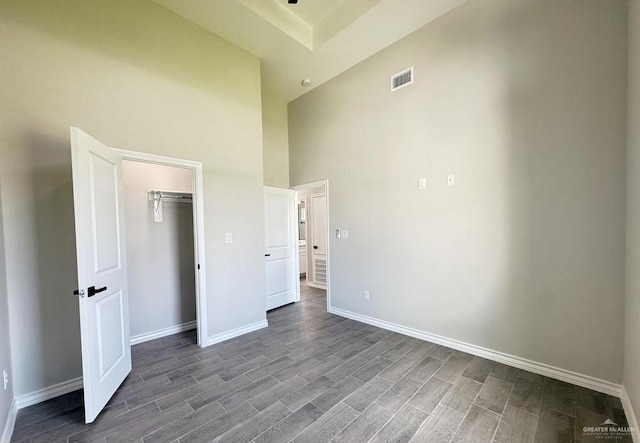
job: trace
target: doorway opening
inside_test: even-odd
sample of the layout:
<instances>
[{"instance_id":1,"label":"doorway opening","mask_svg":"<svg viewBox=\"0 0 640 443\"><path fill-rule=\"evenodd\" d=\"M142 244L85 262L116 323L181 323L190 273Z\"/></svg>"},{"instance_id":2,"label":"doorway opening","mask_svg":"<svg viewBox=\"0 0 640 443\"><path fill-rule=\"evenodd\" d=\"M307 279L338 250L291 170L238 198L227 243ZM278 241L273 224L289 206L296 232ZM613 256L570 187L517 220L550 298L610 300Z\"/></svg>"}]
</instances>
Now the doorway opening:
<instances>
[{"instance_id":1,"label":"doorway opening","mask_svg":"<svg viewBox=\"0 0 640 443\"><path fill-rule=\"evenodd\" d=\"M330 274L329 209L329 185L328 180L316 182L298 185L292 187L297 193L298 239L298 249L301 291L301 298L306 294L314 294L319 291L326 291L327 311L330 305Z\"/></svg>"},{"instance_id":2,"label":"doorway opening","mask_svg":"<svg viewBox=\"0 0 640 443\"><path fill-rule=\"evenodd\" d=\"M206 346L206 300L204 268L204 237L202 179L202 168L201 163L129 151L115 150L122 156L128 278L131 346L186 331L196 330L197 342L200 347Z\"/></svg>"}]
</instances>

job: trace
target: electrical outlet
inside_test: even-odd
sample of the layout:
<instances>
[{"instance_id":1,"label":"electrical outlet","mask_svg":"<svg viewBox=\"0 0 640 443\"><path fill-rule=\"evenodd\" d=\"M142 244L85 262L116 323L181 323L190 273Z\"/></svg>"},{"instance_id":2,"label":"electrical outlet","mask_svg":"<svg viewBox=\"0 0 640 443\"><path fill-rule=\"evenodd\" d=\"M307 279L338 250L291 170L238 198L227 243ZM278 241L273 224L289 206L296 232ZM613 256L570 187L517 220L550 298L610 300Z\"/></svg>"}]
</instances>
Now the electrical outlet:
<instances>
[{"instance_id":1,"label":"electrical outlet","mask_svg":"<svg viewBox=\"0 0 640 443\"><path fill-rule=\"evenodd\" d=\"M232 233L226 233L225 238L227 244L233 243L233 237Z\"/></svg>"},{"instance_id":2,"label":"electrical outlet","mask_svg":"<svg viewBox=\"0 0 640 443\"><path fill-rule=\"evenodd\" d=\"M426 189L427 185L427 178L425 177L419 179L419 184L418 186L419 190L423 190Z\"/></svg>"},{"instance_id":3,"label":"electrical outlet","mask_svg":"<svg viewBox=\"0 0 640 443\"><path fill-rule=\"evenodd\" d=\"M449 174L448 177L448 186L454 186L455 184L455 175L453 174Z\"/></svg>"},{"instance_id":4,"label":"electrical outlet","mask_svg":"<svg viewBox=\"0 0 640 443\"><path fill-rule=\"evenodd\" d=\"M341 238L344 239L348 239L349 237L349 231L344 229L341 232Z\"/></svg>"},{"instance_id":5,"label":"electrical outlet","mask_svg":"<svg viewBox=\"0 0 640 443\"><path fill-rule=\"evenodd\" d=\"M3 384L4 390L6 390L8 386L9 382L9 375L7 369L3 370Z\"/></svg>"},{"instance_id":6,"label":"electrical outlet","mask_svg":"<svg viewBox=\"0 0 640 443\"><path fill-rule=\"evenodd\" d=\"M366 301L370 301L370 292L368 290L364 290L363 295L363 299Z\"/></svg>"}]
</instances>

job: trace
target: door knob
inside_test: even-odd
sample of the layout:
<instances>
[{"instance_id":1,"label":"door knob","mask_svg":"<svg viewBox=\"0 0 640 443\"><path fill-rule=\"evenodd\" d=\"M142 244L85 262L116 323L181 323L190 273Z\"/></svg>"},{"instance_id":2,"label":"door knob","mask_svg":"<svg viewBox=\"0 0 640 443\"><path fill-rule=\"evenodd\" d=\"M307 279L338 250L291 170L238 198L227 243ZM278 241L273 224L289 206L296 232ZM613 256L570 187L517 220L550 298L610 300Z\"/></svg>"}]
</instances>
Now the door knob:
<instances>
[{"instance_id":1,"label":"door knob","mask_svg":"<svg viewBox=\"0 0 640 443\"><path fill-rule=\"evenodd\" d=\"M100 288L96 289L95 286L92 286L88 288L88 297L91 297L99 293L103 292L107 290L107 286Z\"/></svg>"}]
</instances>

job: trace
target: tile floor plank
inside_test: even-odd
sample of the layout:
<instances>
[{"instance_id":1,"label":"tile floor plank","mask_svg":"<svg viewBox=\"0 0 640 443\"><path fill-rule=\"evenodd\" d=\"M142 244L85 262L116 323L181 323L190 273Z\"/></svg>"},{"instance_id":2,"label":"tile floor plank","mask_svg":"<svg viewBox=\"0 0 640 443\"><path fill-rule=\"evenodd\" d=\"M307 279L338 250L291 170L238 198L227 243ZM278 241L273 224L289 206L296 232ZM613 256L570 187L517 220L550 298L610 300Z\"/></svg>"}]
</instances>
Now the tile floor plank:
<instances>
[{"instance_id":1,"label":"tile floor plank","mask_svg":"<svg viewBox=\"0 0 640 443\"><path fill-rule=\"evenodd\" d=\"M540 413L535 439L537 442L554 443L569 443L573 442L575 437L574 418L558 412L543 407Z\"/></svg>"},{"instance_id":2,"label":"tile floor plank","mask_svg":"<svg viewBox=\"0 0 640 443\"><path fill-rule=\"evenodd\" d=\"M497 378L488 377L486 381L481 389L477 399L476 400L476 405L489 410L498 414L502 414L505 406L510 395L511 391L513 385Z\"/></svg>"},{"instance_id":3,"label":"tile floor plank","mask_svg":"<svg viewBox=\"0 0 640 443\"><path fill-rule=\"evenodd\" d=\"M347 404L357 411L361 412L366 409L389 389L394 383L380 377L376 377L348 396L344 401Z\"/></svg>"},{"instance_id":4,"label":"tile floor plank","mask_svg":"<svg viewBox=\"0 0 640 443\"><path fill-rule=\"evenodd\" d=\"M465 416L465 414L440 404L432 414L430 415L410 441L413 443L422 443L426 442L433 443L449 443L454 436Z\"/></svg>"},{"instance_id":5,"label":"tile floor plank","mask_svg":"<svg viewBox=\"0 0 640 443\"><path fill-rule=\"evenodd\" d=\"M296 437L293 443L324 443L328 442L348 426L360 413L344 403L340 403L333 408Z\"/></svg>"},{"instance_id":6,"label":"tile floor plank","mask_svg":"<svg viewBox=\"0 0 640 443\"><path fill-rule=\"evenodd\" d=\"M190 430L179 438L180 443L207 443L222 435L237 425L243 422L258 415L258 411L248 403L244 403L239 406L207 422L195 429ZM156 441L150 438L149 441Z\"/></svg>"},{"instance_id":7,"label":"tile floor plank","mask_svg":"<svg viewBox=\"0 0 640 443\"><path fill-rule=\"evenodd\" d=\"M143 438L144 442L163 443L167 443L175 441L181 437L220 416L226 412L217 402L208 405L198 410L168 424L164 424L156 430Z\"/></svg>"},{"instance_id":8,"label":"tile floor plank","mask_svg":"<svg viewBox=\"0 0 640 443\"><path fill-rule=\"evenodd\" d=\"M508 401L509 404L515 407L521 408L527 412L537 415L539 412L541 404L542 390L542 385L524 378L519 377L516 381L511 395Z\"/></svg>"},{"instance_id":9,"label":"tile floor plank","mask_svg":"<svg viewBox=\"0 0 640 443\"><path fill-rule=\"evenodd\" d=\"M232 443L243 442L249 442L273 426L292 414L290 410L279 401L245 422L237 425L216 439L215 441Z\"/></svg>"},{"instance_id":10,"label":"tile floor plank","mask_svg":"<svg viewBox=\"0 0 640 443\"><path fill-rule=\"evenodd\" d=\"M494 439L494 443L531 443L534 441L537 423L537 417L522 410L511 406L506 406L500 422Z\"/></svg>"},{"instance_id":11,"label":"tile floor plank","mask_svg":"<svg viewBox=\"0 0 640 443\"><path fill-rule=\"evenodd\" d=\"M433 377L427 381L413 397L409 400L409 404L423 411L428 414L431 414L449 391L452 386L454 386L435 377Z\"/></svg>"},{"instance_id":12,"label":"tile floor plank","mask_svg":"<svg viewBox=\"0 0 640 443\"><path fill-rule=\"evenodd\" d=\"M369 407L332 440L332 442L339 443L364 443L369 441L387 422L393 415L393 414L374 403Z\"/></svg>"},{"instance_id":13,"label":"tile floor plank","mask_svg":"<svg viewBox=\"0 0 640 443\"><path fill-rule=\"evenodd\" d=\"M429 415L409 405L405 405L382 429L371 441L373 443L386 443L390 442L403 443L408 443Z\"/></svg>"},{"instance_id":14,"label":"tile floor plank","mask_svg":"<svg viewBox=\"0 0 640 443\"><path fill-rule=\"evenodd\" d=\"M422 384L407 377L405 377L392 386L389 390L378 399L376 403L394 414L399 411L402 407L422 386Z\"/></svg>"},{"instance_id":15,"label":"tile floor plank","mask_svg":"<svg viewBox=\"0 0 640 443\"><path fill-rule=\"evenodd\" d=\"M461 424L457 432L451 443L471 442L478 443L491 443L496 428L501 417L497 414L474 405L471 408Z\"/></svg>"},{"instance_id":16,"label":"tile floor plank","mask_svg":"<svg viewBox=\"0 0 640 443\"><path fill-rule=\"evenodd\" d=\"M254 439L254 443L270 443L289 442L321 417L324 413L312 404L308 403L299 409L294 413L290 415L261 434Z\"/></svg>"},{"instance_id":17,"label":"tile floor plank","mask_svg":"<svg viewBox=\"0 0 640 443\"><path fill-rule=\"evenodd\" d=\"M480 383L463 377L461 377L455 385L449 391L443 400L442 404L453 409L466 414L469 409L474 402L482 386Z\"/></svg>"},{"instance_id":18,"label":"tile floor plank","mask_svg":"<svg viewBox=\"0 0 640 443\"><path fill-rule=\"evenodd\" d=\"M361 387L365 383L360 380L349 375L348 377L338 382L329 388L322 394L314 399L312 403L324 412L327 412L349 395Z\"/></svg>"}]
</instances>

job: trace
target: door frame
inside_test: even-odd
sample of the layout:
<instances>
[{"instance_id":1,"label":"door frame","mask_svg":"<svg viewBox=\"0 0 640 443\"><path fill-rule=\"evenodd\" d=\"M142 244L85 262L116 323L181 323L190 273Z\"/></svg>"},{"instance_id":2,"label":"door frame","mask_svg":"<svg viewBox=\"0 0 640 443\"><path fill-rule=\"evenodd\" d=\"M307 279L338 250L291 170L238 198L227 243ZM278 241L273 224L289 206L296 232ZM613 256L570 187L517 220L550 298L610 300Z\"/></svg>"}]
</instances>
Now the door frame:
<instances>
[{"instance_id":1,"label":"door frame","mask_svg":"<svg viewBox=\"0 0 640 443\"><path fill-rule=\"evenodd\" d=\"M326 198L326 217L327 221L326 225L327 243L326 248L327 246L327 281L326 285L327 311L329 311L331 307L331 263L332 261L330 256L331 242L330 230L331 232L330 217L329 180L327 179L317 181L299 185L291 186L290 189L297 191L319 187L324 185ZM299 245L297 245L297 256L299 261ZM307 238L309 237L308 228L307 226ZM307 254L309 250L307 246ZM296 212L296 219L297 217L297 210Z\"/></svg>"},{"instance_id":2,"label":"door frame","mask_svg":"<svg viewBox=\"0 0 640 443\"><path fill-rule=\"evenodd\" d=\"M121 156L122 160L140 162L188 169L192 171L193 187L193 214L194 248L195 274L197 343L200 348L207 346L208 334L207 322L206 277L205 242L204 202L203 167L201 162L122 149L111 148Z\"/></svg>"}]
</instances>

